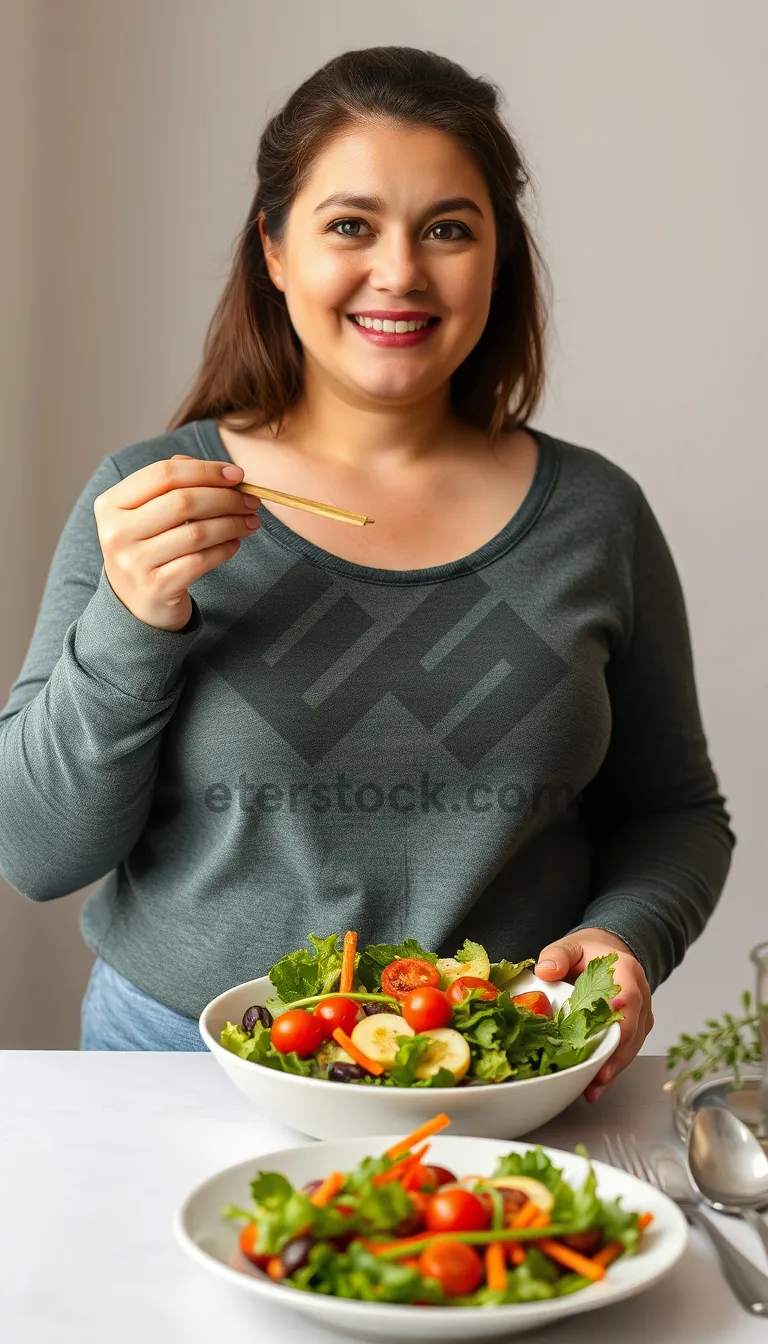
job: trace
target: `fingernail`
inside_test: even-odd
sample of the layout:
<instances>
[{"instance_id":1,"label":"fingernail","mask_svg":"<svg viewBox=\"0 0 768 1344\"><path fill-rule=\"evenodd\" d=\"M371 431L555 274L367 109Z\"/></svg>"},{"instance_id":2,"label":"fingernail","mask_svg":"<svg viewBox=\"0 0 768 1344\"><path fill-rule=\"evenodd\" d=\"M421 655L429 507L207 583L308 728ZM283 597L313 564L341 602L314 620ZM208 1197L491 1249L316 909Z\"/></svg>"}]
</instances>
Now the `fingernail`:
<instances>
[{"instance_id":1,"label":"fingernail","mask_svg":"<svg viewBox=\"0 0 768 1344\"><path fill-rule=\"evenodd\" d=\"M536 970L540 968L543 969L552 969L556 968L557 963L553 960L547 959L538 963L534 969Z\"/></svg>"},{"instance_id":2,"label":"fingernail","mask_svg":"<svg viewBox=\"0 0 768 1344\"><path fill-rule=\"evenodd\" d=\"M234 464L230 464L222 467L222 474L225 479L234 481L239 480L243 472L242 468Z\"/></svg>"},{"instance_id":3,"label":"fingernail","mask_svg":"<svg viewBox=\"0 0 768 1344\"><path fill-rule=\"evenodd\" d=\"M593 1094L592 1098L593 1102L597 1102L604 1091L606 1087L601 1086L596 1088Z\"/></svg>"},{"instance_id":4,"label":"fingernail","mask_svg":"<svg viewBox=\"0 0 768 1344\"><path fill-rule=\"evenodd\" d=\"M245 516L245 520L246 526L252 530L258 527L260 521L257 514L249 514Z\"/></svg>"}]
</instances>

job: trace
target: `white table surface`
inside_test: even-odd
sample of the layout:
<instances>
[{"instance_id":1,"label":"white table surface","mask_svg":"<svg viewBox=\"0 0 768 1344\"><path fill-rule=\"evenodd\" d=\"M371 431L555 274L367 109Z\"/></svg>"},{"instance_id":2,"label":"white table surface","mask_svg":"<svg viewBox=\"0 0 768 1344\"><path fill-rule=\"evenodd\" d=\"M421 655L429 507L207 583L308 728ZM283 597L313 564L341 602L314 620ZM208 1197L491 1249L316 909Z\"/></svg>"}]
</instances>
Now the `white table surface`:
<instances>
[{"instance_id":1,"label":"white table surface","mask_svg":"<svg viewBox=\"0 0 768 1344\"><path fill-rule=\"evenodd\" d=\"M176 1244L171 1228L175 1210L193 1186L223 1167L305 1140L252 1109L208 1054L0 1051L0 1337L9 1344L209 1344L226 1341L230 1344L328 1344L330 1336L287 1310L268 1308L194 1265ZM752 1317L733 1300L707 1242L694 1230L683 1259L661 1284L628 1301L525 1336L544 1343L591 1344L636 1341L742 1344L768 1340L768 1323ZM569 1149L581 1140L595 1159L603 1159L602 1132L633 1132L639 1140L664 1139L676 1145L662 1059L643 1055L592 1107L581 1101L529 1139ZM762 1252L752 1232L735 1219L719 1217L720 1226L760 1265Z\"/></svg>"}]
</instances>

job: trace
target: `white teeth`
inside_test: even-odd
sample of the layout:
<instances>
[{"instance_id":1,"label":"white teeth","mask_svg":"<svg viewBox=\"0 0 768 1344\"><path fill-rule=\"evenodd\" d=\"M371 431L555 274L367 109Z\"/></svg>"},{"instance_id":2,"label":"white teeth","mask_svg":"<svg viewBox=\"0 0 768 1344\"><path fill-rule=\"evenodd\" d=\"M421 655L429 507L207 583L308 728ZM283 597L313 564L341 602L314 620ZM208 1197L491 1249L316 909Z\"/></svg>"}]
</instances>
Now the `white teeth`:
<instances>
[{"instance_id":1,"label":"white teeth","mask_svg":"<svg viewBox=\"0 0 768 1344\"><path fill-rule=\"evenodd\" d=\"M352 315L355 322L366 329L396 333L402 333L420 330L428 325L428 320L416 321L399 321L374 319Z\"/></svg>"}]
</instances>

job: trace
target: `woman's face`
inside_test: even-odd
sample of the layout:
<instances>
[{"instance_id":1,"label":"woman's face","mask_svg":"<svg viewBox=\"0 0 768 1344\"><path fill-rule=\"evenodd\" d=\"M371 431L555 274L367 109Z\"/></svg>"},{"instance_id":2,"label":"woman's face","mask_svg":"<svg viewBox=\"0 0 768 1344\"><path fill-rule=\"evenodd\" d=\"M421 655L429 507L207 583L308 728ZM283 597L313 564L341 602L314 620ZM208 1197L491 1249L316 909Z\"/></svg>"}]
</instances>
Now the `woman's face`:
<instances>
[{"instance_id":1,"label":"woman's face","mask_svg":"<svg viewBox=\"0 0 768 1344\"><path fill-rule=\"evenodd\" d=\"M366 404L385 400L396 406L419 400L443 385L476 345L486 324L494 281L496 232L491 201L481 172L450 135L431 129L404 129L381 123L354 129L336 139L317 159L307 183L292 205L282 249L273 252L260 224L271 278L284 293L290 318L303 347L306 370ZM380 344L358 330L350 315L384 311L407 321L415 310L439 317L427 338L409 345ZM353 197L379 198L365 203Z\"/></svg>"}]
</instances>

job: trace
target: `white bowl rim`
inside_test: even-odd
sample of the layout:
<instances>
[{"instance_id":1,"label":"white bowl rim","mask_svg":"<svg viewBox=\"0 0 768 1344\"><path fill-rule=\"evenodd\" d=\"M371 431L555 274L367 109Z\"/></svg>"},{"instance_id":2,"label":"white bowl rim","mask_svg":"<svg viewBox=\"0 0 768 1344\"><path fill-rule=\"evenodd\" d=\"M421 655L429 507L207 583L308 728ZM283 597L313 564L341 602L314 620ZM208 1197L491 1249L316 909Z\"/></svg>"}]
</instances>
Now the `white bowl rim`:
<instances>
[{"instance_id":1,"label":"white bowl rim","mask_svg":"<svg viewBox=\"0 0 768 1344\"><path fill-rule=\"evenodd\" d=\"M457 1091L479 1097L491 1093L496 1096L507 1096L514 1087L521 1088L568 1076L578 1077L581 1072L586 1072L598 1059L601 1064L607 1060L619 1044L620 1034L620 1021L615 1021L605 1028L587 1059L566 1069L525 1079L505 1080L501 1083L475 1083L470 1090L455 1086L417 1089L407 1087L387 1089L387 1096L400 1094L413 1095L417 1092L426 1092L431 1097L454 1097ZM232 987L210 1001L203 1010L199 1019L199 1032L208 1049L226 1052L228 1058L247 1068L266 1067L255 1061L244 1059L220 1044L208 1029L205 1020L223 1000L238 991L269 977L265 975ZM287 1082L289 1086L296 1084L327 1087L338 1094L339 1084L327 1079L312 1078L271 1069L269 1073ZM548 982L553 990L570 983L565 981ZM498 1090L502 1086L506 1089L502 1095Z\"/></svg>"},{"instance_id":2,"label":"white bowl rim","mask_svg":"<svg viewBox=\"0 0 768 1344\"><path fill-rule=\"evenodd\" d=\"M258 1285L258 1291L265 1293L269 1299L287 1306L284 1287L260 1274L255 1278L223 1263L217 1257L202 1249L186 1230L184 1222L190 1204L224 1176L256 1163L288 1158L311 1147L318 1150L338 1145L341 1140L320 1140L254 1156L217 1171L190 1191L176 1211L173 1221L173 1231L179 1245L207 1268L241 1287L243 1278ZM473 1135L445 1135L446 1139L459 1144L490 1143L511 1151L540 1147L549 1158L556 1161L564 1155L583 1163L590 1162L598 1178L602 1169L643 1186L638 1177L596 1159L587 1159L576 1153L522 1140L502 1140ZM317 1293L301 1293L302 1298L308 1298L318 1306L318 1311L332 1314L340 1309L373 1307L386 1315L393 1327L400 1321L413 1320L413 1304L374 1303ZM492 1317L497 1320L499 1312L509 1313L512 1320L521 1305L555 1322L551 1309L553 1303L569 1299L546 1299L532 1302L501 1304L492 1309ZM649 1287L667 1272L684 1252L688 1237L687 1223L678 1206L661 1191L656 1188L653 1193L669 1207L683 1234L682 1243L671 1265L660 1274L656 1274L643 1285ZM477 1322L489 1319L489 1307L461 1307L462 1319ZM443 1319L446 1309L443 1305L418 1307L421 1319L425 1312L433 1320ZM366 1144L390 1144L398 1137L389 1134L361 1136ZM635 1290L613 1288L609 1306L633 1295ZM593 1300L592 1295L602 1284L593 1284L574 1295L583 1302ZM432 1142L437 1143L445 1136L437 1135ZM587 1309L579 1306L578 1313Z\"/></svg>"}]
</instances>

